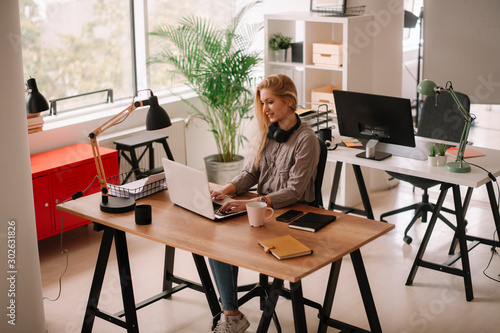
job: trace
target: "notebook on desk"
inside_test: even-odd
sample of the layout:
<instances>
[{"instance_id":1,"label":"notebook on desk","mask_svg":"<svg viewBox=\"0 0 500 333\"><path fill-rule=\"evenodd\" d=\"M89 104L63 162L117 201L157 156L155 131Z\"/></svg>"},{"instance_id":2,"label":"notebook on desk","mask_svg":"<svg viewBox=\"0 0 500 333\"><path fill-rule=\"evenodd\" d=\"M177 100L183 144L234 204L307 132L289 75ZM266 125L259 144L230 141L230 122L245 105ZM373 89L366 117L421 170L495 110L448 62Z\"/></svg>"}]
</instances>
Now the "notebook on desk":
<instances>
[{"instance_id":1,"label":"notebook on desk","mask_svg":"<svg viewBox=\"0 0 500 333\"><path fill-rule=\"evenodd\" d=\"M232 217L238 216L246 213L246 211L241 211L230 213L222 213L217 210L226 202L232 200L231 197L221 201L213 201L210 194L210 190L207 175L203 172L176 162L163 157L162 161L170 199L176 205L214 221L220 221Z\"/></svg>"}]
</instances>

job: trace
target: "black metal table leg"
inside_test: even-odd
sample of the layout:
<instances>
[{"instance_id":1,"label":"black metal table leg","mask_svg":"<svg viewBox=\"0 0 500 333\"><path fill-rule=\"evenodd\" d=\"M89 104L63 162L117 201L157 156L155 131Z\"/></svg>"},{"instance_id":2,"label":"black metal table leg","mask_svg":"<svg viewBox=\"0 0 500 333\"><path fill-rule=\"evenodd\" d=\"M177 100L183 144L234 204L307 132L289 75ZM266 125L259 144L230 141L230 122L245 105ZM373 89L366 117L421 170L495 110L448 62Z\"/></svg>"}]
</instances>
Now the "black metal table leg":
<instances>
[{"instance_id":1,"label":"black metal table leg","mask_svg":"<svg viewBox=\"0 0 500 333\"><path fill-rule=\"evenodd\" d=\"M277 302L280 295L283 284L283 280L275 278L271 286L270 293L267 300L257 331L257 333L262 333L267 332L272 318L274 313Z\"/></svg>"},{"instance_id":2,"label":"black metal table leg","mask_svg":"<svg viewBox=\"0 0 500 333\"><path fill-rule=\"evenodd\" d=\"M102 238L100 248L94 273L94 275L91 287L81 332L86 333L91 332L95 318L99 299L106 270L106 268L114 235L114 234L112 229L105 229Z\"/></svg>"},{"instance_id":3,"label":"black metal table leg","mask_svg":"<svg viewBox=\"0 0 500 333\"><path fill-rule=\"evenodd\" d=\"M470 201L472 196L473 188L469 187L467 190L466 195L463 202L463 209L464 215L465 217L470 203ZM455 253L456 247L458 244L458 234L456 229L455 228L455 233L452 241L450 245L450 248L448 253L449 255L453 255Z\"/></svg>"},{"instance_id":4,"label":"black metal table leg","mask_svg":"<svg viewBox=\"0 0 500 333\"><path fill-rule=\"evenodd\" d=\"M215 289L208 270L205 259L204 257L193 253L193 257L204 291L208 303L214 320L215 325L217 315L221 312L221 308L216 294Z\"/></svg>"},{"instance_id":5,"label":"black metal table leg","mask_svg":"<svg viewBox=\"0 0 500 333\"><path fill-rule=\"evenodd\" d=\"M457 225L456 231L457 233L460 251L461 252L462 270L464 280L466 296L466 301L471 301L473 298L473 293L471 275L469 258L468 253L466 236L465 229L465 215L462 206L461 198L460 189L459 185L453 185L453 194L455 206Z\"/></svg>"},{"instance_id":6,"label":"black metal table leg","mask_svg":"<svg viewBox=\"0 0 500 333\"><path fill-rule=\"evenodd\" d=\"M292 304L294 320L295 332L300 333L307 332L307 327L305 314L304 301L302 290L301 280L295 283L290 283L290 292Z\"/></svg>"},{"instance_id":7,"label":"black metal table leg","mask_svg":"<svg viewBox=\"0 0 500 333\"><path fill-rule=\"evenodd\" d=\"M169 159L173 161L174 159L168 144L166 139L162 140L161 142L163 146L165 151L168 158Z\"/></svg>"},{"instance_id":8,"label":"black metal table leg","mask_svg":"<svg viewBox=\"0 0 500 333\"><path fill-rule=\"evenodd\" d=\"M492 183L491 181L486 184L486 185L489 198L494 221L497 233L498 240L500 241L500 217L499 208L496 199L495 193L493 187Z\"/></svg>"},{"instance_id":9,"label":"black metal table leg","mask_svg":"<svg viewBox=\"0 0 500 333\"><path fill-rule=\"evenodd\" d=\"M328 320L330 317L333 305L334 298L337 286L342 260L342 258L331 264L331 267L326 289L324 301L322 309L319 314L319 318L320 320L318 328L318 333L326 333L328 325Z\"/></svg>"},{"instance_id":10,"label":"black metal table leg","mask_svg":"<svg viewBox=\"0 0 500 333\"><path fill-rule=\"evenodd\" d=\"M122 295L126 324L127 332L138 332L138 325L135 301L133 291L132 279L129 260L128 251L125 232L119 230L113 229L115 233L115 244L119 273Z\"/></svg>"},{"instance_id":11,"label":"black metal table leg","mask_svg":"<svg viewBox=\"0 0 500 333\"><path fill-rule=\"evenodd\" d=\"M173 285L171 277L173 276L174 265L175 253L175 248L167 245L165 247L164 268L163 288L163 292L164 291L171 289Z\"/></svg>"},{"instance_id":12,"label":"black metal table leg","mask_svg":"<svg viewBox=\"0 0 500 333\"><path fill-rule=\"evenodd\" d=\"M419 266L421 265L423 256L425 252L427 246L438 217L438 215L444 202L447 192L450 186L449 184L441 184L439 197L435 205L435 210L428 225L424 236L422 240L415 259L406 282L406 285L410 285L412 284Z\"/></svg>"},{"instance_id":13,"label":"black metal table leg","mask_svg":"<svg viewBox=\"0 0 500 333\"><path fill-rule=\"evenodd\" d=\"M366 272L363 262L360 250L358 249L350 254L354 268L359 287L363 301L365 309L366 314L369 322L371 332L382 332L380 322L377 313L375 305L369 284Z\"/></svg>"},{"instance_id":14,"label":"black metal table leg","mask_svg":"<svg viewBox=\"0 0 500 333\"><path fill-rule=\"evenodd\" d=\"M353 168L357 182L359 190L362 200L365 212L366 212L366 216L369 220L370 219L374 220L374 216L373 212L366 187L362 173L361 168L359 165L353 165Z\"/></svg>"}]
</instances>

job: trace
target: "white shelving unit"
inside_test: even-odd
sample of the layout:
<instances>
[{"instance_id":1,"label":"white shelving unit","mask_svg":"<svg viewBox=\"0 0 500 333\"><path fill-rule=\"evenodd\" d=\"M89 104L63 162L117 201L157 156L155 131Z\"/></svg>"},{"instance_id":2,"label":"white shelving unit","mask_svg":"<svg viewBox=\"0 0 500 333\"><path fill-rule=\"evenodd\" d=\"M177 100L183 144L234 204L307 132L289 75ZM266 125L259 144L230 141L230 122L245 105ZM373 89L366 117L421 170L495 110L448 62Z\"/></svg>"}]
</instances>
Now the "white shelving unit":
<instances>
[{"instance_id":1,"label":"white shelving unit","mask_svg":"<svg viewBox=\"0 0 500 333\"><path fill-rule=\"evenodd\" d=\"M345 17L326 17L312 12L291 12L265 15L265 67L266 75L281 73L287 75L293 79L297 87L299 102L302 107L316 109L315 105L310 103L312 89L332 85L344 90L399 96L401 92L402 39L399 44L397 40L402 38L402 17L400 28L395 17L392 25L380 22L372 15ZM277 32L293 37L292 42L303 42L302 62L291 62L291 49L288 49L287 62L276 62L273 51L269 49L269 39ZM318 66L313 63L313 43L320 43L332 40L343 44L343 63L341 67ZM347 185L356 183L352 168L344 167L337 197L337 204L353 206L361 201L356 187ZM368 190L374 190L395 185L390 183L383 171L364 170L365 179ZM329 164L326 171L325 182L332 182L333 164ZM334 135L338 137L338 131L334 129ZM324 188L331 188L326 183Z\"/></svg>"},{"instance_id":2,"label":"white shelving unit","mask_svg":"<svg viewBox=\"0 0 500 333\"><path fill-rule=\"evenodd\" d=\"M282 73L292 77L297 86L300 101L303 103L311 101L311 89L329 85L333 85L342 89L365 92L372 92L372 79L373 45L372 40L363 41L361 37L364 33L367 23L374 19L371 15L352 17L322 17L315 13L293 13L273 14L265 16L265 34L266 38L265 45L266 74ZM291 49L288 50L287 62L275 62L273 52L269 48L269 39L273 34L279 32L293 37L292 42L303 42L303 52L302 56L303 62L291 62ZM318 66L313 63L313 44L327 41L335 41L343 44L343 63L341 67Z\"/></svg>"}]
</instances>

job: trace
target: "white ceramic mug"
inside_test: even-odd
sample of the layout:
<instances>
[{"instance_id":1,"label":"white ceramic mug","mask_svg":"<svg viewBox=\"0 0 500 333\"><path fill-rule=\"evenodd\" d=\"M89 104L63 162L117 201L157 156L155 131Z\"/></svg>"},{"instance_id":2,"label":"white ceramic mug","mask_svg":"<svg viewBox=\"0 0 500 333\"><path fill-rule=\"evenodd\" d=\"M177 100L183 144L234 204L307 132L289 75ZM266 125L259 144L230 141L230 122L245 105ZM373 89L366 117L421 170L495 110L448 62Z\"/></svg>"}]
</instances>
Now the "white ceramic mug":
<instances>
[{"instance_id":1,"label":"white ceramic mug","mask_svg":"<svg viewBox=\"0 0 500 333\"><path fill-rule=\"evenodd\" d=\"M246 204L247 213L249 221L250 226L255 227L259 227L264 225L264 221L269 218L273 216L274 212L273 208L267 206L267 204L263 202L251 202ZM271 214L266 217L266 211L270 210Z\"/></svg>"}]
</instances>

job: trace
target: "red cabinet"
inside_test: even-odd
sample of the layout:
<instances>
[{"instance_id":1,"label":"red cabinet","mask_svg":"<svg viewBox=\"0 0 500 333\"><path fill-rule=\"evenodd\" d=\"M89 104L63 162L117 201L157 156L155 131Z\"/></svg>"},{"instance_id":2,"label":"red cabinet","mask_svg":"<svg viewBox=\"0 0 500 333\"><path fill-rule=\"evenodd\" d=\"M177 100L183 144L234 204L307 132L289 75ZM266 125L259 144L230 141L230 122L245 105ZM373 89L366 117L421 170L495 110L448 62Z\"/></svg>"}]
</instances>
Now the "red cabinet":
<instances>
[{"instance_id":1,"label":"red cabinet","mask_svg":"<svg viewBox=\"0 0 500 333\"><path fill-rule=\"evenodd\" d=\"M87 144L78 144L37 154L31 156L31 163L35 212L37 228L37 236L39 240L61 232L61 212L54 207L59 203L69 199L78 191L84 191L92 183L90 187L83 195L88 195L99 191L100 187L97 179L93 180L97 173L91 147ZM105 148L99 148L105 171L107 177L119 174L117 150ZM63 213L63 230L65 231L92 222L70 214Z\"/></svg>"}]
</instances>

